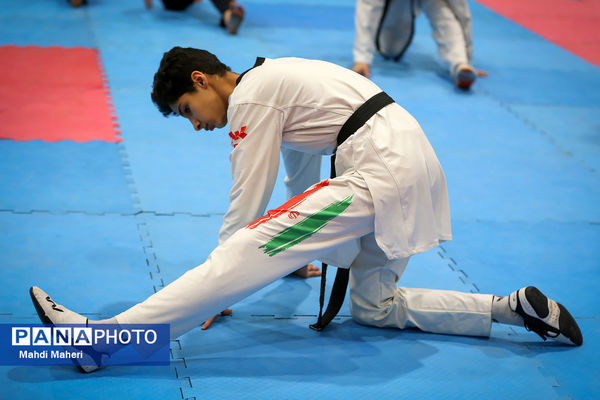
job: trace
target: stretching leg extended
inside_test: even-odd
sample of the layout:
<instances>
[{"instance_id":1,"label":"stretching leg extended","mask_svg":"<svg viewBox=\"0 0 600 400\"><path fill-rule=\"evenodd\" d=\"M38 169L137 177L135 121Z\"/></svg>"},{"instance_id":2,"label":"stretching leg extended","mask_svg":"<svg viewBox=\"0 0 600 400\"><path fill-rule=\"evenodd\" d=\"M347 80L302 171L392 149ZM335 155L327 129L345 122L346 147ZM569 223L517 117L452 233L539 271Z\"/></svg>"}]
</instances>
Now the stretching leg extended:
<instances>
[{"instance_id":1,"label":"stretching leg extended","mask_svg":"<svg viewBox=\"0 0 600 400\"><path fill-rule=\"evenodd\" d=\"M176 337L186 332L224 308L237 302L265 286L350 240L364 235L373 231L374 215L371 197L362 178L356 173L321 182L245 228L241 229L211 253L205 263L191 270L143 302L116 316L118 323L171 323L171 336Z\"/></svg>"}]
</instances>

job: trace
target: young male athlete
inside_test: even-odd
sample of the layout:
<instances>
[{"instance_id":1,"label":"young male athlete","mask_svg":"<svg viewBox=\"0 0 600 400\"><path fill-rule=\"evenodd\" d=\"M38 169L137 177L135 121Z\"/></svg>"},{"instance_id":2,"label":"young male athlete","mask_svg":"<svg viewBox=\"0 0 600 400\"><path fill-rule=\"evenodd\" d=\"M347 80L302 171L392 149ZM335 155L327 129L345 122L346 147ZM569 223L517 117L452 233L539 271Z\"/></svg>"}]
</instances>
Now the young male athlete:
<instances>
[{"instance_id":1,"label":"young male athlete","mask_svg":"<svg viewBox=\"0 0 600 400\"><path fill-rule=\"evenodd\" d=\"M451 239L449 204L444 173L432 148L416 120L365 77L332 63L296 58L258 59L255 66L241 75L232 72L212 54L203 50L175 47L164 55L154 79L152 99L164 115L177 115L188 119L196 130L211 130L229 125L232 148L230 157L233 179L229 207L219 234L219 244L204 263L191 270L152 296L104 323L169 323L172 338L180 336L230 305L313 260L318 259L349 270L350 307L353 319L359 323L381 327L417 327L424 331L445 334L489 336L492 321L524 326L545 338L549 337L568 344L581 345L582 336L575 320L563 306L549 299L533 286L525 287L505 297L451 291L405 288L395 286L411 256ZM263 215L277 176L281 148L309 154L336 154L335 165L337 177L321 181L279 207ZM38 287L32 287L30 293L41 320L51 323L94 323L86 318L59 305Z\"/></svg>"}]
</instances>

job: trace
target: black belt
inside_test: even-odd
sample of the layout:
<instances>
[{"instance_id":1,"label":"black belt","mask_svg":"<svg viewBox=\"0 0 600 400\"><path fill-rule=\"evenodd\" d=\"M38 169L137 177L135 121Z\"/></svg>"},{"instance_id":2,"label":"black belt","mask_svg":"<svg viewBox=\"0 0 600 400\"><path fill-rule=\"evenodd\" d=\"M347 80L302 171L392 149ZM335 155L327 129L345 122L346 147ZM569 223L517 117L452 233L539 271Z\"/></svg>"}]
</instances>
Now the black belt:
<instances>
[{"instance_id":1,"label":"black belt","mask_svg":"<svg viewBox=\"0 0 600 400\"><path fill-rule=\"evenodd\" d=\"M311 325L310 328L319 331L325 328L338 313L343 303L347 289L349 276L349 269L342 268L338 268L332 289L327 308L323 315L326 280L327 264L323 262L322 269L320 292L320 308L317 322ZM374 115L384 107L395 101L384 92L380 92L372 97L363 104L349 117L340 130L337 137L337 145L338 147L361 127ZM335 167L335 154L331 156L331 178L335 178L336 174Z\"/></svg>"}]
</instances>

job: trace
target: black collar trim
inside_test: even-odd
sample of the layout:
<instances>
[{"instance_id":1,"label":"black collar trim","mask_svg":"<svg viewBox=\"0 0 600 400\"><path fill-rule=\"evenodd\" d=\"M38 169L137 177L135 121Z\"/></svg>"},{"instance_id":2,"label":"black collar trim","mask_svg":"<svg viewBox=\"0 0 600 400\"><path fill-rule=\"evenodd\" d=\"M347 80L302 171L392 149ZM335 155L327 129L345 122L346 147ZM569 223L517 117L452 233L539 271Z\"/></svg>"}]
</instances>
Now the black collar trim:
<instances>
[{"instance_id":1,"label":"black collar trim","mask_svg":"<svg viewBox=\"0 0 600 400\"><path fill-rule=\"evenodd\" d=\"M253 69L254 68L259 66L263 64L265 60L265 58L263 57L257 57L256 61L253 67L247 70L240 75L236 80L236 85L240 85L239 84L246 73Z\"/></svg>"}]
</instances>

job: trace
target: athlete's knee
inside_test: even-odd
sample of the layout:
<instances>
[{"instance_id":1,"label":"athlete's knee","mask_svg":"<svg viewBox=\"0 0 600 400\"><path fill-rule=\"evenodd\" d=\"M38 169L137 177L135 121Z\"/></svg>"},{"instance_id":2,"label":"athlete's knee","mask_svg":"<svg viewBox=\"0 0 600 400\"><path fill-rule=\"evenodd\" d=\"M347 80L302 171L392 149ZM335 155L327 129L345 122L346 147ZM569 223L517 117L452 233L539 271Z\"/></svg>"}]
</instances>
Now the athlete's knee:
<instances>
[{"instance_id":1,"label":"athlete's knee","mask_svg":"<svg viewBox=\"0 0 600 400\"><path fill-rule=\"evenodd\" d=\"M354 321L360 324L365 325L381 327L392 327L403 328L406 320L403 301L395 296L383 299L376 303L370 302L358 295L351 293L350 300L350 308L352 317Z\"/></svg>"},{"instance_id":2,"label":"athlete's knee","mask_svg":"<svg viewBox=\"0 0 600 400\"><path fill-rule=\"evenodd\" d=\"M367 308L363 308L351 307L351 314L354 321L358 323L363 325L376 326L380 326L386 320L389 313L389 309L381 309L375 308L371 309Z\"/></svg>"}]
</instances>

